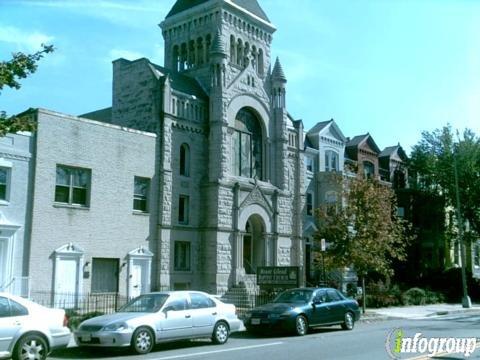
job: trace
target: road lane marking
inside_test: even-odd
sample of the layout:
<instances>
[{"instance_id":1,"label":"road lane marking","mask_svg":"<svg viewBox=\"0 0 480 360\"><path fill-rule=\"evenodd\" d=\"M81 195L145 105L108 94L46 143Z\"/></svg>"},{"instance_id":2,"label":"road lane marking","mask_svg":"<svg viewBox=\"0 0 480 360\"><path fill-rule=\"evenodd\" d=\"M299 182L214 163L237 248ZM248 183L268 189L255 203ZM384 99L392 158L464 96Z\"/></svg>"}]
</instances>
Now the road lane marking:
<instances>
[{"instance_id":1,"label":"road lane marking","mask_svg":"<svg viewBox=\"0 0 480 360\"><path fill-rule=\"evenodd\" d=\"M208 355L227 352L234 351L246 350L259 348L280 345L284 343L282 342L272 342L274 343L270 343L255 345L245 346L219 350L207 351L188 354L174 355L163 357L151 359L152 360L163 360L178 359L183 358L200 356L204 355Z\"/></svg>"}]
</instances>

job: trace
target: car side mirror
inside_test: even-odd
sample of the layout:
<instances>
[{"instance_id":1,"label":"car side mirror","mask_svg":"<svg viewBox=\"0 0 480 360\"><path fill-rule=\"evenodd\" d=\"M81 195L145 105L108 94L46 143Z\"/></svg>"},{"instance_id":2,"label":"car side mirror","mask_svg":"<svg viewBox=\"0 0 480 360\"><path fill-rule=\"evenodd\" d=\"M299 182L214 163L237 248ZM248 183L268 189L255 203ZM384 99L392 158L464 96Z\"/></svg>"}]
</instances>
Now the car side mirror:
<instances>
[{"instance_id":1,"label":"car side mirror","mask_svg":"<svg viewBox=\"0 0 480 360\"><path fill-rule=\"evenodd\" d=\"M313 302L314 305L319 305L323 303L324 302L320 299L314 299Z\"/></svg>"},{"instance_id":2,"label":"car side mirror","mask_svg":"<svg viewBox=\"0 0 480 360\"><path fill-rule=\"evenodd\" d=\"M166 318L168 316L168 312L171 311L175 310L173 309L175 308L171 306L167 306L167 307L162 310L162 311L165 315Z\"/></svg>"}]
</instances>

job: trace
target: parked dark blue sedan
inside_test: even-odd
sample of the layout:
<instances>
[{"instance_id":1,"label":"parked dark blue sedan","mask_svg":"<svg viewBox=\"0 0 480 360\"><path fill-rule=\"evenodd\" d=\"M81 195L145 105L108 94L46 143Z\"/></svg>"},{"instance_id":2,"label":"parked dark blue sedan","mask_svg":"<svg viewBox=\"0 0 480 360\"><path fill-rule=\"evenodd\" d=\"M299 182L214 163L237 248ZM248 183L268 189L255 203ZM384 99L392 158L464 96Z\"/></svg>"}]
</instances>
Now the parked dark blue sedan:
<instances>
[{"instance_id":1,"label":"parked dark blue sedan","mask_svg":"<svg viewBox=\"0 0 480 360\"><path fill-rule=\"evenodd\" d=\"M355 300L347 298L340 292L335 289L329 288L299 288L285 291L278 295L273 302L255 308L248 313L244 322L248 331L253 332L257 332L263 330L282 330L291 331L300 336L305 335L309 328L320 326L335 325L340 325L345 330L352 330L355 322L359 320L360 316L360 312L358 304Z\"/></svg>"}]
</instances>

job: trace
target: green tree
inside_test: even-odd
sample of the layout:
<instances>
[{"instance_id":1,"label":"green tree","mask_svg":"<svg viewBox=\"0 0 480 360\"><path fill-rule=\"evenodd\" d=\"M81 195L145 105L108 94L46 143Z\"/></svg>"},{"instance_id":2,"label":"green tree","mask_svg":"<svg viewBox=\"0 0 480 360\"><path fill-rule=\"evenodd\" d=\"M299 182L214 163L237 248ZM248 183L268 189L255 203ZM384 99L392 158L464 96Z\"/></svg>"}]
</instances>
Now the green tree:
<instances>
[{"instance_id":1,"label":"green tree","mask_svg":"<svg viewBox=\"0 0 480 360\"><path fill-rule=\"evenodd\" d=\"M0 61L0 92L5 87L16 89L20 89L21 85L19 80L23 79L32 74L37 70L38 62L45 54L55 51L52 45L46 45L42 44L42 49L34 54L25 54L21 52L13 53L12 58L6 61ZM31 131L35 129L35 125L31 119L27 117L7 116L6 111L0 111L0 136L3 136L7 133L15 133L21 131Z\"/></svg>"},{"instance_id":2,"label":"green tree","mask_svg":"<svg viewBox=\"0 0 480 360\"><path fill-rule=\"evenodd\" d=\"M455 136L449 125L431 132L422 132L422 139L413 148L411 156L410 172L413 176L411 185L427 192L432 192L443 197L447 206L456 207L456 190L454 173L456 164L458 175L458 188L461 205L460 209L462 218L468 221L472 229L476 234L480 234L480 139L472 130L466 129L460 137L459 133Z\"/></svg>"},{"instance_id":3,"label":"green tree","mask_svg":"<svg viewBox=\"0 0 480 360\"><path fill-rule=\"evenodd\" d=\"M372 273L388 276L393 275L392 261L397 260L402 261L406 259L406 247L412 237L409 224L397 215L396 196L392 189L381 184L374 180L355 178L347 181L344 187L342 202L343 206L320 208L317 212L320 224L319 229L315 235L315 241L319 242L323 237L328 243L326 254L328 265L336 267L353 267L362 280L364 300L363 305L365 311L365 278Z\"/></svg>"}]
</instances>

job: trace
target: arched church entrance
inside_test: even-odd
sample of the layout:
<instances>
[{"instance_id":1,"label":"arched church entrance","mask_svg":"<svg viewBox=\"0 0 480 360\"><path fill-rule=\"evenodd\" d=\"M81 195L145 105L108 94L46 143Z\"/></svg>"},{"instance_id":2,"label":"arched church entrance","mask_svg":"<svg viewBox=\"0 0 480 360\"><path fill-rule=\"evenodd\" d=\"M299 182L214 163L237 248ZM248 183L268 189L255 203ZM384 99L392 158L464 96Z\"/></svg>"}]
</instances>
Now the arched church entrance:
<instances>
[{"instance_id":1,"label":"arched church entrance","mask_svg":"<svg viewBox=\"0 0 480 360\"><path fill-rule=\"evenodd\" d=\"M265 226L262 219L259 215L251 215L247 222L245 232L243 236L243 265L246 274L255 274L257 267L266 265L267 255L266 247Z\"/></svg>"}]
</instances>

